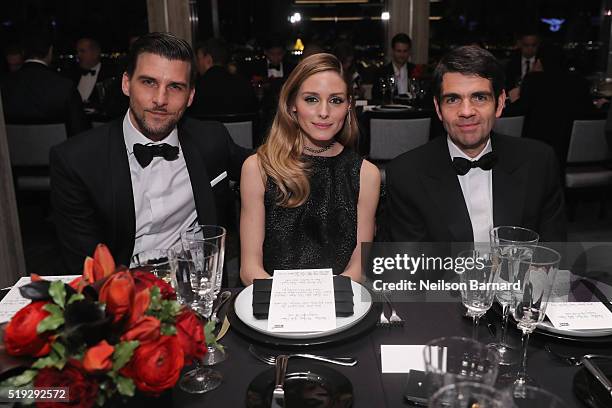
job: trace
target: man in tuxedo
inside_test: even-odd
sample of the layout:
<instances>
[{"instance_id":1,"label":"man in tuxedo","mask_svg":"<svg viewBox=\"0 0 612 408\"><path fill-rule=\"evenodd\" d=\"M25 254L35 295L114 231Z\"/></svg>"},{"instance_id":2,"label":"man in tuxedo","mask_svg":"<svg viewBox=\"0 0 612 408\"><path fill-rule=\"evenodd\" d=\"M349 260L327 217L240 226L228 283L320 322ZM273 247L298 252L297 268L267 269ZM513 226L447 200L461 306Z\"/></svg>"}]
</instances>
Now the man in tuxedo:
<instances>
[{"instance_id":1,"label":"man in tuxedo","mask_svg":"<svg viewBox=\"0 0 612 408\"><path fill-rule=\"evenodd\" d=\"M285 60L285 47L281 38L271 37L264 43L264 51L265 59L261 60L254 64L252 71L252 76L258 76L265 80L283 80L287 78L294 67L289 62Z\"/></svg>"},{"instance_id":2,"label":"man in tuxedo","mask_svg":"<svg viewBox=\"0 0 612 408\"><path fill-rule=\"evenodd\" d=\"M7 123L33 124L40 123L65 123L68 136L74 135L90 128L90 124L84 114L81 100L75 87L69 80L61 76L49 66L52 60L53 48L50 34L43 32L30 32L26 37L24 44L25 61L20 69L12 73L3 81L1 91L5 117Z\"/></svg>"},{"instance_id":3,"label":"man in tuxedo","mask_svg":"<svg viewBox=\"0 0 612 408\"><path fill-rule=\"evenodd\" d=\"M92 254L97 243L106 243L119 264L128 265L133 254L150 249L171 247L180 240L180 232L195 224L224 224L232 209L228 177L238 181L242 163L249 153L234 144L222 124L214 122L203 122L181 117L193 99L196 70L193 53L188 43L167 33L150 33L139 38L131 48L127 67L122 79L122 90L130 99L129 109L124 118L96 128L54 148L51 152L51 194L55 220L64 258L70 273L80 272L85 256Z\"/></svg>"},{"instance_id":4,"label":"man in tuxedo","mask_svg":"<svg viewBox=\"0 0 612 408\"><path fill-rule=\"evenodd\" d=\"M541 142L491 133L495 119L501 115L505 100L503 68L487 50L472 46L464 46L449 52L436 67L433 80L434 103L436 111L447 133L448 137L438 137L425 145L401 155L392 161L386 169L387 203L382 240L414 242L489 242L489 231L494 226L511 225L529 228L539 232L542 241L563 241L566 237L563 191L560 184L557 161L552 149Z\"/></svg>"},{"instance_id":5,"label":"man in tuxedo","mask_svg":"<svg viewBox=\"0 0 612 408\"><path fill-rule=\"evenodd\" d=\"M394 95L408 94L408 88L409 80L415 67L415 65L409 61L411 54L412 42L410 37L404 33L398 33L392 38L391 45L391 61L380 69L377 79L374 84L373 89L373 97L377 99L382 97L381 81L393 77L395 81L395 86Z\"/></svg>"},{"instance_id":6,"label":"man in tuxedo","mask_svg":"<svg viewBox=\"0 0 612 408\"><path fill-rule=\"evenodd\" d=\"M251 84L245 79L237 74L231 74L227 69L227 63L229 59L229 51L225 42L221 39L212 38L196 46L196 60L199 75L195 85L196 90L193 103L188 110L188 114L194 117L199 117L203 115L250 113L257 111L257 101Z\"/></svg>"},{"instance_id":7,"label":"man in tuxedo","mask_svg":"<svg viewBox=\"0 0 612 408\"><path fill-rule=\"evenodd\" d=\"M537 34L530 32L523 32L519 37L517 41L518 49L516 53L512 55L506 66L506 89L509 93L515 88L519 87L522 81L529 72L533 69L540 44L540 40Z\"/></svg>"}]
</instances>

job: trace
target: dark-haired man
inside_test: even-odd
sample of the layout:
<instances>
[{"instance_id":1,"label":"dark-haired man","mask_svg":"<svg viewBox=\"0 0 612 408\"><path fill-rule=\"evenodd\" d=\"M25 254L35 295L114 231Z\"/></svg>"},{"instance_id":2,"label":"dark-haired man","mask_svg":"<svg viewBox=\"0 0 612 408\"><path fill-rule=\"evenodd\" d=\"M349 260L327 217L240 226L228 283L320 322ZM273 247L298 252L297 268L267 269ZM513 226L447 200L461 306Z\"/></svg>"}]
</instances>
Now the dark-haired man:
<instances>
[{"instance_id":1,"label":"dark-haired man","mask_svg":"<svg viewBox=\"0 0 612 408\"><path fill-rule=\"evenodd\" d=\"M246 113L257 112L257 101L252 86L246 79L239 75L230 73L227 69L227 65L229 58L229 51L227 45L223 40L212 38L203 43L196 46L196 58L199 75L195 87L196 91L193 102L187 113L195 117L206 115Z\"/></svg>"},{"instance_id":2,"label":"dark-haired man","mask_svg":"<svg viewBox=\"0 0 612 408\"><path fill-rule=\"evenodd\" d=\"M563 195L559 179L557 161L551 148L539 142L491 133L495 119L501 115L505 99L503 69L497 60L486 50L471 45L455 49L442 58L434 72L433 87L435 108L448 136L438 138L393 160L386 169L387 195L386 218L382 235L382 240L414 242L488 242L490 228L501 225L513 225L532 229L538 232L542 241L561 241L566 239L566 232Z\"/></svg>"},{"instance_id":3,"label":"dark-haired man","mask_svg":"<svg viewBox=\"0 0 612 408\"><path fill-rule=\"evenodd\" d=\"M214 122L202 122L182 117L194 96L195 65L192 51L188 43L167 33L150 33L139 38L131 48L127 67L122 79L122 90L129 98L129 109L124 118L94 129L53 149L51 155L52 202L63 255L70 272L79 272L85 256L90 255L99 241L107 244L118 263L128 265L132 255L145 250L170 247L179 240L181 232L195 223L208 224L224 224L231 206L226 202L229 198L228 177L238 181L242 163L247 153L233 143L222 124Z\"/></svg>"},{"instance_id":4,"label":"dark-haired man","mask_svg":"<svg viewBox=\"0 0 612 408\"><path fill-rule=\"evenodd\" d=\"M25 61L20 69L6 77L2 84L2 98L6 123L12 123L33 124L38 123L66 123L67 134L71 136L88 129L90 125L84 113L81 100L75 87L70 80L66 79L49 67L52 61L53 47L51 41L51 36L44 32L30 32L26 37L24 44Z\"/></svg>"},{"instance_id":5,"label":"dark-haired man","mask_svg":"<svg viewBox=\"0 0 612 408\"><path fill-rule=\"evenodd\" d=\"M383 66L380 71L377 80L374 85L373 92L374 98L380 98L382 93L380 85L380 81L393 77L395 82L395 95L408 94L408 88L409 80L415 67L415 65L409 61L411 55L412 41L410 37L404 33L398 33L392 38L391 45L391 62Z\"/></svg>"},{"instance_id":6,"label":"dark-haired man","mask_svg":"<svg viewBox=\"0 0 612 408\"><path fill-rule=\"evenodd\" d=\"M533 70L540 43L539 36L535 33L526 31L520 34L517 40L517 50L510 58L506 65L506 90L510 91L515 88L520 86L521 82L530 71Z\"/></svg>"}]
</instances>

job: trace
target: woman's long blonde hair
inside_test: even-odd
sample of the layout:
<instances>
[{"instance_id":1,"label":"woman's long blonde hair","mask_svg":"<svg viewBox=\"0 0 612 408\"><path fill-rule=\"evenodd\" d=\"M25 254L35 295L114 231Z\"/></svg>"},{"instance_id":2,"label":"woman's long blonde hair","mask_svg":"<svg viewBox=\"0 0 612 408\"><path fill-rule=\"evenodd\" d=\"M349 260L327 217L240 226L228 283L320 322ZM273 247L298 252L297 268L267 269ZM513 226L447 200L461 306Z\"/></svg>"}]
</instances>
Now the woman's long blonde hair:
<instances>
[{"instance_id":1,"label":"woman's long blonde hair","mask_svg":"<svg viewBox=\"0 0 612 408\"><path fill-rule=\"evenodd\" d=\"M265 185L269 176L278 188L277 205L293 208L302 205L307 199L310 193L310 185L308 179L308 164L302 160L302 155L304 144L303 136L296 116L292 111L299 90L303 82L312 75L327 71L334 71L343 79L346 85L349 104L349 110L343 127L336 137L336 141L345 146L353 146L358 136L358 126L354 115L352 89L345 81L341 63L334 55L325 53L318 53L303 59L292 72L283 86L280 93L278 109L265 142L257 151L263 179Z\"/></svg>"}]
</instances>

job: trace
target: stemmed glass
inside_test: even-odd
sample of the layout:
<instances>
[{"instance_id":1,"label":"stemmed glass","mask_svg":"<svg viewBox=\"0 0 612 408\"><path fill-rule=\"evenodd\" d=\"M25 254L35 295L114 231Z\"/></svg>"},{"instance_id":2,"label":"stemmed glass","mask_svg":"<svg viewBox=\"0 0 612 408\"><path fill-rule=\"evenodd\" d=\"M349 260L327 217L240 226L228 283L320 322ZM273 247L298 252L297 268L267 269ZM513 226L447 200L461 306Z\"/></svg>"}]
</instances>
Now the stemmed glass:
<instances>
[{"instance_id":1,"label":"stemmed glass","mask_svg":"<svg viewBox=\"0 0 612 408\"><path fill-rule=\"evenodd\" d=\"M541 388L530 386L525 386L520 389L516 389L513 395L513 400L516 408L567 408L567 405L557 396Z\"/></svg>"},{"instance_id":2,"label":"stemmed glass","mask_svg":"<svg viewBox=\"0 0 612 408\"><path fill-rule=\"evenodd\" d=\"M527 348L530 334L545 317L546 309L556 276L561 257L559 253L549 248L542 246L519 247L520 254L518 258L514 276L514 281L516 285L512 290L512 315L517 322L517 326L522 332L520 367L513 383L514 394L521 394L525 385L535 385L535 381L527 375ZM501 382L505 383L514 377L506 375L501 378Z\"/></svg>"},{"instance_id":3,"label":"stemmed glass","mask_svg":"<svg viewBox=\"0 0 612 408\"><path fill-rule=\"evenodd\" d=\"M516 263L512 258L517 255L515 248L522 245L530 245L537 244L539 240L539 235L535 232L529 229L515 226L500 226L493 228L490 232L490 243L493 251L498 253L500 262L498 277L498 282L503 284L512 283L513 275L513 269ZM502 307L502 318L501 337L499 343L492 343L488 345L497 350L501 357L500 365L510 365L516 363L519 357L517 350L508 344L507 339L507 329L512 299L512 295L511 290L498 290L496 293L496 299Z\"/></svg>"},{"instance_id":4,"label":"stemmed glass","mask_svg":"<svg viewBox=\"0 0 612 408\"><path fill-rule=\"evenodd\" d=\"M495 294L495 290L494 285L497 280L499 272L499 258L492 253L490 247L486 249L475 249L461 252L458 256L463 258L472 260L462 273L460 273L461 291L462 303L467 309L467 315L473 318L472 338L477 341L479 320L489 309L492 305Z\"/></svg>"},{"instance_id":5,"label":"stemmed glass","mask_svg":"<svg viewBox=\"0 0 612 408\"><path fill-rule=\"evenodd\" d=\"M202 302L207 303L212 294L214 285L214 279L216 272L218 249L212 244L206 242L188 241L183 252L173 254L172 258L177 268L177 272L183 274L187 269L190 279L190 284L195 297L191 303L190 307L197 311L206 312L206 307L201 305ZM201 361L196 360L196 367L183 375L179 382L179 387L186 392L191 393L204 393L216 389L221 383L223 378L220 372L200 365Z\"/></svg>"},{"instance_id":6,"label":"stemmed glass","mask_svg":"<svg viewBox=\"0 0 612 408\"><path fill-rule=\"evenodd\" d=\"M489 408L508 408L513 407L511 398L508 393L496 389L491 386L480 383L468 382L460 382L442 387L429 399L428 408L464 408L468 407Z\"/></svg>"}]
</instances>

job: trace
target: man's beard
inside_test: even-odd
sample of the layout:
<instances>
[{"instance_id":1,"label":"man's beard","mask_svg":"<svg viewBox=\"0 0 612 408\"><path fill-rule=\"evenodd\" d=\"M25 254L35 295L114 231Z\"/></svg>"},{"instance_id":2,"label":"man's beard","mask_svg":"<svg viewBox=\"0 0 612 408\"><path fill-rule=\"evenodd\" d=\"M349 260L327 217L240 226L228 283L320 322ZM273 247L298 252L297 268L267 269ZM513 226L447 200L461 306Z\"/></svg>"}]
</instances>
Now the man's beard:
<instances>
[{"instance_id":1,"label":"man's beard","mask_svg":"<svg viewBox=\"0 0 612 408\"><path fill-rule=\"evenodd\" d=\"M146 121L144 115L144 110L141 116L137 110L130 106L134 118L137 123L138 127L145 137L154 141L158 141L164 139L173 130L176 125L178 121L173 118L166 125L162 127L156 128L151 127Z\"/></svg>"}]
</instances>

